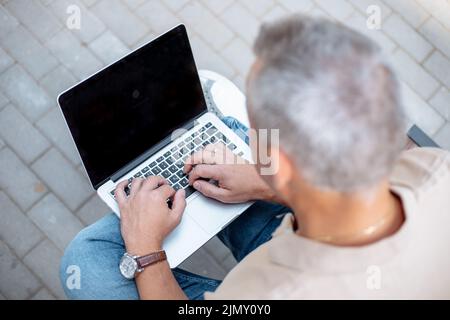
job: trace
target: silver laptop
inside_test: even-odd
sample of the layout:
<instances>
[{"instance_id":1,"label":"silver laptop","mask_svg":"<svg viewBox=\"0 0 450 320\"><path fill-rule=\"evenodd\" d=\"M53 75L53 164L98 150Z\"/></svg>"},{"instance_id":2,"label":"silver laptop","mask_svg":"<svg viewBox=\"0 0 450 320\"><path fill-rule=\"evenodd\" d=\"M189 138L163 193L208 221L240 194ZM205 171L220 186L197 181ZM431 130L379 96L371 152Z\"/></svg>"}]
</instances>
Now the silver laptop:
<instances>
[{"instance_id":1,"label":"silver laptop","mask_svg":"<svg viewBox=\"0 0 450 320\"><path fill-rule=\"evenodd\" d=\"M119 182L139 177L147 178L153 175L163 176L174 188L186 190L187 206L181 223L169 236L163 244L171 267L176 267L245 210L251 203L227 205L205 197L192 188L183 172L184 160L192 153L211 143L222 142L235 153L250 161L251 155L249 147L216 116L208 111L185 27L179 25L61 94L57 100L82 160L85 169L92 185L102 200L120 217L120 212L114 197L114 189ZM178 132L176 140L173 133Z\"/></svg>"}]
</instances>

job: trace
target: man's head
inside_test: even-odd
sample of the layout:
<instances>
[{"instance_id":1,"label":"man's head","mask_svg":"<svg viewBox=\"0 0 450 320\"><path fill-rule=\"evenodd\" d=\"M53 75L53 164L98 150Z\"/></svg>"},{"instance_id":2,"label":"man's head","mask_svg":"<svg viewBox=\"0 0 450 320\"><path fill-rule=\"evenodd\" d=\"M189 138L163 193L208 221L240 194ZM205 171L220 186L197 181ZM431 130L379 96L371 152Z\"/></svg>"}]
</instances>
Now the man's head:
<instances>
[{"instance_id":1,"label":"man's head","mask_svg":"<svg viewBox=\"0 0 450 320\"><path fill-rule=\"evenodd\" d=\"M403 117L399 99L397 81L389 66L383 60L380 48L369 39L347 28L325 20L294 16L263 26L253 48L257 58L248 79L248 106L252 126L256 129L280 129L280 159L284 165L291 166L289 170L282 168L277 175L298 176L315 188L347 193L363 190L375 186L387 177L404 142ZM291 179L285 176L280 179Z\"/></svg>"}]
</instances>

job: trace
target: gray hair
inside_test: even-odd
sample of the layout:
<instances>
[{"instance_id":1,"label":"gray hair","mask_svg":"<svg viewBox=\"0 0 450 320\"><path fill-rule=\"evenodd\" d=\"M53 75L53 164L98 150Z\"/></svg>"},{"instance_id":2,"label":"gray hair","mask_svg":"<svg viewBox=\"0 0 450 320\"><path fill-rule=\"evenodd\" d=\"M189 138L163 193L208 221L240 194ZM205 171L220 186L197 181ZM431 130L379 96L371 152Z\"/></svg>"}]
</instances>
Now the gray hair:
<instances>
[{"instance_id":1,"label":"gray hair","mask_svg":"<svg viewBox=\"0 0 450 320\"><path fill-rule=\"evenodd\" d=\"M384 62L380 47L366 37L345 27L323 19L311 18L296 15L262 26L254 46L255 53L261 63L261 67L249 84L249 98L251 102L251 117L257 128L280 129L280 145L300 169L303 177L316 187L343 192L353 192L375 185L388 176L405 142L404 119L399 96L397 80L390 67Z\"/></svg>"}]
</instances>

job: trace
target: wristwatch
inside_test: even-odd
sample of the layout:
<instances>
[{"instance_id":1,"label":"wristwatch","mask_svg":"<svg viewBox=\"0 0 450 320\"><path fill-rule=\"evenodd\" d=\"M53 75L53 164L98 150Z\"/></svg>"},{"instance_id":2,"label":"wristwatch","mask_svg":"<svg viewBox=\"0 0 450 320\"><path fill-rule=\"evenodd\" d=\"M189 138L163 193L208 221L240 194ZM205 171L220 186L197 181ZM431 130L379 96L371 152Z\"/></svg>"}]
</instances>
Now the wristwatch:
<instances>
[{"instance_id":1,"label":"wristwatch","mask_svg":"<svg viewBox=\"0 0 450 320\"><path fill-rule=\"evenodd\" d=\"M131 280L135 278L137 274L143 271L146 267L159 262L166 260L167 258L165 251L161 250L144 256L140 256L132 255L126 252L122 257L119 266L121 274L127 279Z\"/></svg>"}]
</instances>

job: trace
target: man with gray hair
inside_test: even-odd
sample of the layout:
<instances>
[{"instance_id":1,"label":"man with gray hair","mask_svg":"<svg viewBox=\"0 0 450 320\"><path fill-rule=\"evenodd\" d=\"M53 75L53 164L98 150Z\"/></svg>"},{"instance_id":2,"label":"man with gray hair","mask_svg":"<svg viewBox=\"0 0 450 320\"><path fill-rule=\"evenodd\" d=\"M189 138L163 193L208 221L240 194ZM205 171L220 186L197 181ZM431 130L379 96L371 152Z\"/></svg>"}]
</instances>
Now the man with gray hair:
<instances>
[{"instance_id":1,"label":"man with gray hair","mask_svg":"<svg viewBox=\"0 0 450 320\"><path fill-rule=\"evenodd\" d=\"M182 216L168 217L165 199L158 197L158 186L149 193L147 186L158 181L133 182L134 196L126 197L120 186L116 195L121 209L121 222L113 216L107 217L80 233L66 251L61 268L71 264L83 265L85 283L81 290L66 293L72 298L217 299L307 299L450 298L450 257L447 253L450 242L450 156L448 152L429 148L402 151L405 141L402 113L397 81L390 67L384 62L379 47L362 35L329 21L298 16L291 17L263 26L255 44L256 60L248 78L248 110L252 129L279 129L279 143L271 141L266 150L278 169L270 175L261 175L262 163L255 152L255 165L243 163L225 148L216 145L192 155L185 166L191 184L204 195L226 203L257 202L219 234L219 238L228 246L239 263L222 282L197 276L178 269L170 270L166 262L155 264L145 269L133 283L121 278L117 265L123 252L149 252L160 249L162 240L177 224ZM102 264L86 257L94 255L100 251L108 253L107 263ZM184 199L181 192L173 199L175 208L184 208Z\"/></svg>"}]
</instances>

